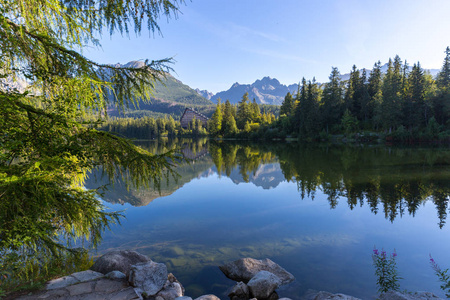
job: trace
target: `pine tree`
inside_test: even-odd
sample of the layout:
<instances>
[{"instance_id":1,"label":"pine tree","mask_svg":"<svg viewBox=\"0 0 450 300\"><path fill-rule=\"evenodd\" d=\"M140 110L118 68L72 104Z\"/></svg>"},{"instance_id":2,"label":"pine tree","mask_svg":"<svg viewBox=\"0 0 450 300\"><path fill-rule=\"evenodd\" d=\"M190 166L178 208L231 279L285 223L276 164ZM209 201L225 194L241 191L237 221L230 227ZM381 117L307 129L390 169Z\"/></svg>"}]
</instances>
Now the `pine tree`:
<instances>
[{"instance_id":1,"label":"pine tree","mask_svg":"<svg viewBox=\"0 0 450 300\"><path fill-rule=\"evenodd\" d=\"M344 101L344 110L348 109L353 115L357 115L360 109L359 105L359 101L357 98L359 97L358 92L358 88L360 75L359 71L356 66L354 64L350 73L350 77L347 83L347 88L345 92Z\"/></svg>"},{"instance_id":2,"label":"pine tree","mask_svg":"<svg viewBox=\"0 0 450 300\"><path fill-rule=\"evenodd\" d=\"M101 168L111 176L132 176L125 180L130 183L147 185L152 182L158 187L164 169L172 170L174 161L165 155L155 156L135 146L130 142L109 133L95 130L95 125L105 119L107 105L114 104L119 110L139 98L148 98L156 80L161 79L171 59L141 62L134 67L122 67L100 64L86 58L77 50L86 45L98 45L96 37L107 29L111 33L127 33L132 30L139 34L145 21L150 31L159 32L157 21L160 16L174 16L183 0L89 1L17 0L0 0L0 77L4 78L0 85L0 142L2 149L0 156L0 255L6 249L20 254L38 252L42 255L52 255L65 248L64 237L68 240L83 236L90 239L95 246L99 241L103 230L111 223L117 222L120 214L107 212L98 198L96 190L86 190L82 188L86 173L94 168ZM7 83L18 79L26 79L30 86L26 92L16 91ZM80 120L92 120L90 124L83 124ZM30 263L30 255L25 259Z\"/></svg>"},{"instance_id":3,"label":"pine tree","mask_svg":"<svg viewBox=\"0 0 450 300\"><path fill-rule=\"evenodd\" d=\"M439 91L433 98L433 113L437 122L442 125L447 125L448 128L450 128L450 47L447 47L445 52L447 56L445 56L442 68L437 77L437 86Z\"/></svg>"},{"instance_id":4,"label":"pine tree","mask_svg":"<svg viewBox=\"0 0 450 300\"><path fill-rule=\"evenodd\" d=\"M381 112L381 121L385 129L391 131L396 129L401 123L401 92L402 94L401 85L402 78L401 73L401 62L400 58L396 55L394 62L390 59L388 63L388 68L387 72L383 81L382 92L382 100L380 114Z\"/></svg>"},{"instance_id":5,"label":"pine tree","mask_svg":"<svg viewBox=\"0 0 450 300\"><path fill-rule=\"evenodd\" d=\"M226 136L231 136L237 133L238 131L235 119L233 115L233 108L231 104L227 98L225 105L223 121L222 125L223 129L223 134Z\"/></svg>"},{"instance_id":6,"label":"pine tree","mask_svg":"<svg viewBox=\"0 0 450 300\"><path fill-rule=\"evenodd\" d=\"M369 76L368 83L368 92L369 96L368 111L373 113L371 118L374 129L378 129L381 125L381 113L382 91L382 82L381 63L379 60L374 66Z\"/></svg>"},{"instance_id":7,"label":"pine tree","mask_svg":"<svg viewBox=\"0 0 450 300\"><path fill-rule=\"evenodd\" d=\"M237 125L239 129L243 129L245 125L248 121L251 121L251 104L249 103L248 92L246 92L243 96L241 100L238 104L238 108L236 116L236 119Z\"/></svg>"},{"instance_id":8,"label":"pine tree","mask_svg":"<svg viewBox=\"0 0 450 300\"><path fill-rule=\"evenodd\" d=\"M261 111L259 106L256 102L255 98L254 98L251 104L251 121L255 123L260 123L261 121Z\"/></svg>"},{"instance_id":9,"label":"pine tree","mask_svg":"<svg viewBox=\"0 0 450 300\"><path fill-rule=\"evenodd\" d=\"M447 47L445 51L446 56L445 56L442 68L437 77L437 81L439 89L449 89L450 85L450 47Z\"/></svg>"},{"instance_id":10,"label":"pine tree","mask_svg":"<svg viewBox=\"0 0 450 300\"><path fill-rule=\"evenodd\" d=\"M425 125L428 118L428 109L425 104L425 96L424 75L419 63L413 65L413 67L411 72L408 77L408 83L405 84L406 88L405 96L403 102L403 125L411 131L414 127L421 127Z\"/></svg>"},{"instance_id":11,"label":"pine tree","mask_svg":"<svg viewBox=\"0 0 450 300\"><path fill-rule=\"evenodd\" d=\"M305 105L305 103L307 95L307 83L305 78L303 76L302 80L301 85L299 88L299 92L297 95L296 102L299 102L298 103L295 108L295 113L293 117L293 130L299 132L301 127L302 119L303 119L305 115L303 109Z\"/></svg>"},{"instance_id":12,"label":"pine tree","mask_svg":"<svg viewBox=\"0 0 450 300\"><path fill-rule=\"evenodd\" d=\"M293 104L293 100L294 102L292 95L288 92L285 97L281 105L280 110L280 116L285 115L285 116L289 116L292 112Z\"/></svg>"},{"instance_id":13,"label":"pine tree","mask_svg":"<svg viewBox=\"0 0 450 300\"><path fill-rule=\"evenodd\" d=\"M209 133L214 136L217 136L222 134L222 124L223 120L222 109L221 100L219 97L217 100L217 104L216 109L209 123Z\"/></svg>"},{"instance_id":14,"label":"pine tree","mask_svg":"<svg viewBox=\"0 0 450 300\"><path fill-rule=\"evenodd\" d=\"M333 67L331 73L329 77L329 82L325 84L322 101L323 104L321 108L322 118L325 128L327 134L334 126L338 124L340 119L341 119L343 106L343 93L342 84L340 80L340 73L337 68Z\"/></svg>"},{"instance_id":15,"label":"pine tree","mask_svg":"<svg viewBox=\"0 0 450 300\"><path fill-rule=\"evenodd\" d=\"M358 119L366 124L368 124L371 119L372 119L373 113L373 109L371 106L369 93L368 88L367 76L366 69L363 69L363 70L359 79L358 88L358 99L360 110L358 115Z\"/></svg>"}]
</instances>

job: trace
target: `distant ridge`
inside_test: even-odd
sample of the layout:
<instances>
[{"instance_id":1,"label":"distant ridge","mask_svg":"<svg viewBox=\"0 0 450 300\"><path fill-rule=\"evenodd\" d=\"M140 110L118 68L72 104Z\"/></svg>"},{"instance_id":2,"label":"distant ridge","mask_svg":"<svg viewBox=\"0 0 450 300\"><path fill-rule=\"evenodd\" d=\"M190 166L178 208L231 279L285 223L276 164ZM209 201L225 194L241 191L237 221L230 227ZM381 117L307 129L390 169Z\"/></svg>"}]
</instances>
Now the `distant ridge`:
<instances>
[{"instance_id":1,"label":"distant ridge","mask_svg":"<svg viewBox=\"0 0 450 300\"><path fill-rule=\"evenodd\" d=\"M186 107L193 107L197 111L209 116L213 113L214 106L212 102L198 93L198 92L174 77L170 73L165 73L165 77L161 78L161 82L156 82L151 98L150 103L146 103L143 101L139 101L138 107L134 108L131 107L126 110L124 114L118 114L117 110L111 107L108 113L112 116L129 117L137 118L145 116L160 117L169 114L178 117L182 115ZM138 61L132 61L122 65L117 63L116 66L132 67L136 68L142 66L144 62Z\"/></svg>"},{"instance_id":2,"label":"distant ridge","mask_svg":"<svg viewBox=\"0 0 450 300\"><path fill-rule=\"evenodd\" d=\"M228 99L232 103L237 103L241 100L243 95L247 92L250 100L255 99L257 103L264 104L281 105L287 92L292 92L297 91L298 84L294 84L287 86L280 83L277 79L269 77L265 77L260 80L256 80L253 84L244 84L234 83L229 90L218 93L211 97L211 102L216 102L218 98L221 98L223 102Z\"/></svg>"},{"instance_id":3,"label":"distant ridge","mask_svg":"<svg viewBox=\"0 0 450 300\"><path fill-rule=\"evenodd\" d=\"M272 78L267 76L250 84L240 84L237 82L232 85L228 90L214 94L205 90L196 89L196 92L207 99L210 99L214 104L219 97L224 103L227 99L232 103L238 103L246 92L249 93L249 99L251 100L255 99L257 103L264 104L281 105L287 93L296 94L298 90L298 84L295 83L288 85L281 84L276 78ZM439 69L423 69L425 73L429 73L435 78L440 71ZM350 76L350 73L345 73L340 76L341 81L349 80ZM388 66L386 62L381 68L382 73L386 73ZM366 69L367 79L372 70L373 69ZM412 65L407 68L410 72L412 69ZM363 72L364 68L359 70L359 72Z\"/></svg>"}]
</instances>

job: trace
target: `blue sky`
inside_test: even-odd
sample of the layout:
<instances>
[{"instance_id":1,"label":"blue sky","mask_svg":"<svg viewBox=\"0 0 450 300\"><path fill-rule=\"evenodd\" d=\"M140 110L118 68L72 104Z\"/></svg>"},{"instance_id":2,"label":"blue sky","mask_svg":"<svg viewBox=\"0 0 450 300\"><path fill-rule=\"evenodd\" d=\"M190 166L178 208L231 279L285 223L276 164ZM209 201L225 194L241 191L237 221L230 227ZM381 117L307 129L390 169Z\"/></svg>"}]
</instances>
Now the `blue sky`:
<instances>
[{"instance_id":1,"label":"blue sky","mask_svg":"<svg viewBox=\"0 0 450 300\"><path fill-rule=\"evenodd\" d=\"M160 24L163 36L150 34L146 29L138 36L132 34L128 37L104 35L101 40L102 49L86 48L83 54L101 63L125 63L132 60L175 57L174 76L193 88L206 89L215 93L229 88L234 83L248 84L265 76L275 77L283 84L297 83L304 77L311 80L314 75L319 82L326 82L333 66L338 68L342 74L350 72L353 63L359 68L371 68L376 61L386 62L397 54L411 65L419 60L423 68L441 68L445 48L450 45L450 0L315 0L193 0L180 7L181 13L176 20L160 19Z\"/></svg>"}]
</instances>

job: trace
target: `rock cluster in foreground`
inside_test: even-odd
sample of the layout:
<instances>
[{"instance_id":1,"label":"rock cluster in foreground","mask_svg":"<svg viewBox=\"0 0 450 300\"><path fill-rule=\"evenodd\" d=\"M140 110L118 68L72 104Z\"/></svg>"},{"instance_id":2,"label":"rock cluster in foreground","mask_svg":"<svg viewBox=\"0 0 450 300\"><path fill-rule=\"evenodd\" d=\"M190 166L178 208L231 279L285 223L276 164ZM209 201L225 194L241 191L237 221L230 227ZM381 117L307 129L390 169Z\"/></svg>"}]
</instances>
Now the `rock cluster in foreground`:
<instances>
[{"instance_id":1,"label":"rock cluster in foreground","mask_svg":"<svg viewBox=\"0 0 450 300\"><path fill-rule=\"evenodd\" d=\"M167 272L165 264L154 262L149 258L134 251L113 251L104 255L97 260L90 270L76 273L50 281L46 286L46 290L19 298L23 300L34 299L47 299L89 300L100 299L125 300L147 299L158 300L192 300L192 298L184 295L185 291L182 285L173 274ZM293 275L269 259L259 260L248 258L242 258L219 267L228 278L237 281L236 285L232 287L228 295L231 300L291 300L287 298L279 298L276 291L280 286L291 283L295 280ZM395 300L435 300L440 298L431 293L425 292L410 294L405 294L397 292L391 292L380 295L379 299L384 300L390 299ZM326 292L309 291L299 299L307 300L360 300L357 298L342 294L333 294ZM216 295L203 295L194 300L220 300Z\"/></svg>"}]
</instances>

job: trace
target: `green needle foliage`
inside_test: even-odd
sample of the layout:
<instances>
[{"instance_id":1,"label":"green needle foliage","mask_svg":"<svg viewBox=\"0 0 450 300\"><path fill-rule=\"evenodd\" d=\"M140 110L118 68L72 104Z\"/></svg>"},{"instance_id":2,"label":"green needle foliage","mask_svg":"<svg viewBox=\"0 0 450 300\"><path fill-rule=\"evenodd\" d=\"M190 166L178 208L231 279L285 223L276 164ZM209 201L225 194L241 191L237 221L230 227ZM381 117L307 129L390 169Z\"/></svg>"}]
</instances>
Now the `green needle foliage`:
<instances>
[{"instance_id":1,"label":"green needle foliage","mask_svg":"<svg viewBox=\"0 0 450 300\"><path fill-rule=\"evenodd\" d=\"M89 239L95 247L100 240L102 231L120 220L121 213L107 212L98 198L100 190L84 190L83 185L87 172L100 167L112 177L121 176L135 186L154 184L157 188L161 181L172 174L176 159L172 153L153 155L114 135L94 130L106 117L106 108L110 105L116 105L119 109L135 104L137 99L148 99L156 83L170 68L171 59L143 62L139 65L130 68L99 64L83 56L81 50L86 45L98 45L97 37L107 28L112 33L128 34L131 28L138 34L145 23L150 32L160 32L157 22L160 17L176 17L181 0L0 0L0 111L0 263L13 255L19 255L15 261L19 264L30 258L30 252L56 256L78 238ZM25 80L29 86L26 91L14 89L14 82L18 80ZM0 270L0 276L9 272Z\"/></svg>"}]
</instances>

